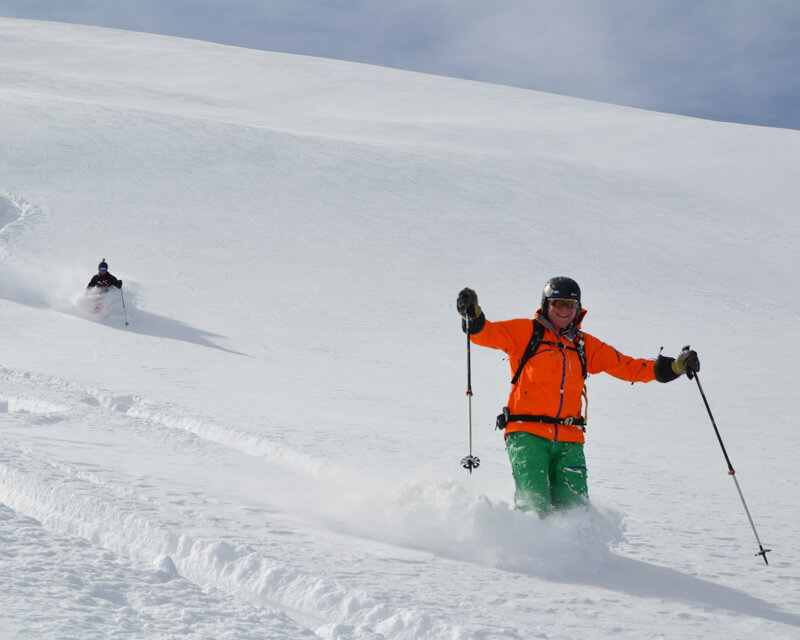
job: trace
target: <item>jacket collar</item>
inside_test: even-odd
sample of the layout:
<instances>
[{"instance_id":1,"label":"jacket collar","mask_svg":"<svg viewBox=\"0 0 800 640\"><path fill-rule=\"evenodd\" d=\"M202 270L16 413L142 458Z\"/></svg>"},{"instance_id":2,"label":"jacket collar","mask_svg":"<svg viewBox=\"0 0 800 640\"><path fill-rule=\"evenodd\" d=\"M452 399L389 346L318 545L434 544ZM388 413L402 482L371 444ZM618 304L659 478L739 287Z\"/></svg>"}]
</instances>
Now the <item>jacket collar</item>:
<instances>
[{"instance_id":1,"label":"jacket collar","mask_svg":"<svg viewBox=\"0 0 800 640\"><path fill-rule=\"evenodd\" d=\"M570 341L574 341L576 339L577 335L580 330L580 326L587 312L586 309L581 308L580 312L574 321L564 329L560 330L556 328L552 324L544 315L541 308L536 313L536 318L545 328L553 333L559 338L565 338Z\"/></svg>"}]
</instances>

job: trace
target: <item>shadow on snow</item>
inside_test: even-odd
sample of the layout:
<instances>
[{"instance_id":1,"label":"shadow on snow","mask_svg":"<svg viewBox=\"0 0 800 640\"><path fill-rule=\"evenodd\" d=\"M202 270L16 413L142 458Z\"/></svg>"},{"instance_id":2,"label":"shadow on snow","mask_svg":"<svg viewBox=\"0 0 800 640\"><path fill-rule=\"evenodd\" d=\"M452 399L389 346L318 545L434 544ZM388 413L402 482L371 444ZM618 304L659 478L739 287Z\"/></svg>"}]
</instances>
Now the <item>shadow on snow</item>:
<instances>
[{"instance_id":1,"label":"shadow on snow","mask_svg":"<svg viewBox=\"0 0 800 640\"><path fill-rule=\"evenodd\" d=\"M602 572L591 576L572 576L568 581L612 590L638 597L675 600L703 607L709 607L780 623L800 628L800 615L780 611L769 603L732 588L715 584L706 580L686 575L676 570L623 557L612 553L607 560Z\"/></svg>"},{"instance_id":2,"label":"shadow on snow","mask_svg":"<svg viewBox=\"0 0 800 640\"><path fill-rule=\"evenodd\" d=\"M224 339L224 336L193 327L183 322L148 312L137 310L127 326L123 322L113 323L107 320L101 322L111 327L140 334L187 342L241 356L252 357L245 353L223 347L215 343L212 339Z\"/></svg>"}]
</instances>

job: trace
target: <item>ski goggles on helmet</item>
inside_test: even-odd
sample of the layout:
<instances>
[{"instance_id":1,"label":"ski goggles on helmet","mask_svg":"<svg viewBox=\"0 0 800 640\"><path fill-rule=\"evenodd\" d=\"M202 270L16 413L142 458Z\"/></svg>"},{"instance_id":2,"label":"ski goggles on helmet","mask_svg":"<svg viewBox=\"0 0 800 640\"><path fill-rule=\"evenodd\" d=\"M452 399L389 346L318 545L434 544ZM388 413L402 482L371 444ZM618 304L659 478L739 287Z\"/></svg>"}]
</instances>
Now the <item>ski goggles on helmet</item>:
<instances>
[{"instance_id":1,"label":"ski goggles on helmet","mask_svg":"<svg viewBox=\"0 0 800 640\"><path fill-rule=\"evenodd\" d=\"M565 307L571 309L575 309L578 305L578 301L573 299L550 299L549 302L554 308L560 308Z\"/></svg>"}]
</instances>

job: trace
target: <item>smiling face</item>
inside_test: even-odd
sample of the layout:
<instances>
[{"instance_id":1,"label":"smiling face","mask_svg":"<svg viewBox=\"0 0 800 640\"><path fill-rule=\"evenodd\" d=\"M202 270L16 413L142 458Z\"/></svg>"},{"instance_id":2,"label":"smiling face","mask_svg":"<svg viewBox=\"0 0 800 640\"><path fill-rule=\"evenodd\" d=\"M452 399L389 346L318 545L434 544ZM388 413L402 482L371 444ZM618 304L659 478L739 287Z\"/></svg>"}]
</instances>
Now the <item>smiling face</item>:
<instances>
[{"instance_id":1,"label":"smiling face","mask_svg":"<svg viewBox=\"0 0 800 640\"><path fill-rule=\"evenodd\" d=\"M551 323L557 328L561 330L565 329L576 317L578 304L576 300L568 299L550 299L548 302L548 317Z\"/></svg>"}]
</instances>

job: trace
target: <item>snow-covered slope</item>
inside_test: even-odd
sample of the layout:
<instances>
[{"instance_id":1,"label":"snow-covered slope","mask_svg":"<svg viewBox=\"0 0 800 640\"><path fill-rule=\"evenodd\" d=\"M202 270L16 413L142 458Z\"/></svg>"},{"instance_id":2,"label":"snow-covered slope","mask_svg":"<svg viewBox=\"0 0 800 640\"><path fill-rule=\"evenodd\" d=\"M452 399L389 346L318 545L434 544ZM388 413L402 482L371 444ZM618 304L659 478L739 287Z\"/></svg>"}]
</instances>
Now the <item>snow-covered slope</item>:
<instances>
[{"instance_id":1,"label":"snow-covered slope","mask_svg":"<svg viewBox=\"0 0 800 640\"><path fill-rule=\"evenodd\" d=\"M0 414L4 438L0 450L1 638L617 638L800 637L800 578L794 453L800 442L792 417L798 330L798 132L715 123L395 70L79 26L2 19L0 23ZM507 397L508 365L497 352L472 349L474 450L483 463L470 477L458 465L466 451L465 350L454 301L461 286L474 286L490 319L532 315L547 277L573 275L583 286L587 330L632 355L651 356L690 344L701 353L703 384L771 563L765 567L694 383L634 385L592 376L587 453L593 511L540 520L511 510L512 481L494 416ZM83 289L102 257L125 285L104 314L88 313Z\"/></svg>"}]
</instances>

